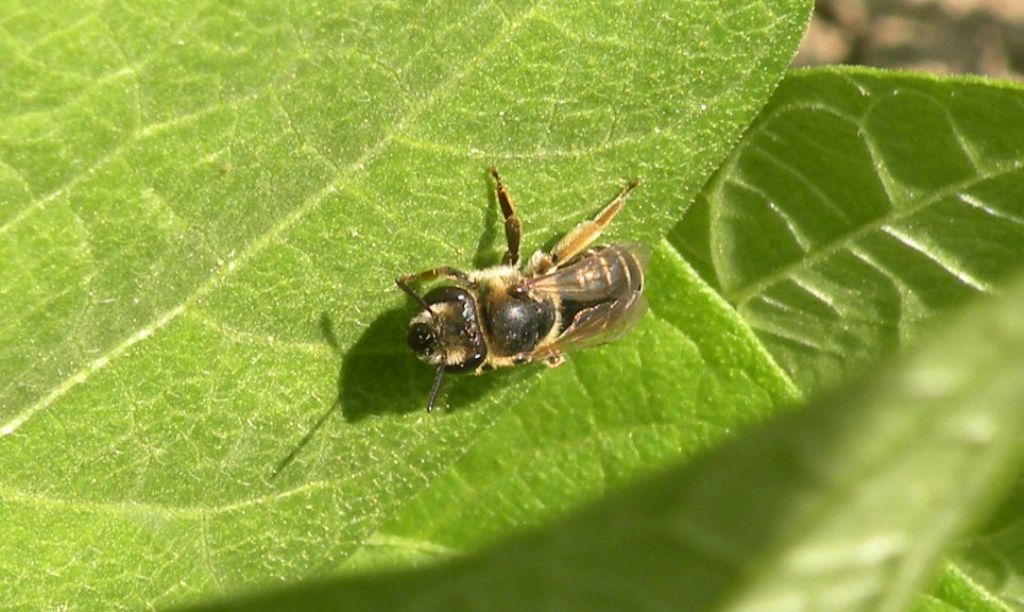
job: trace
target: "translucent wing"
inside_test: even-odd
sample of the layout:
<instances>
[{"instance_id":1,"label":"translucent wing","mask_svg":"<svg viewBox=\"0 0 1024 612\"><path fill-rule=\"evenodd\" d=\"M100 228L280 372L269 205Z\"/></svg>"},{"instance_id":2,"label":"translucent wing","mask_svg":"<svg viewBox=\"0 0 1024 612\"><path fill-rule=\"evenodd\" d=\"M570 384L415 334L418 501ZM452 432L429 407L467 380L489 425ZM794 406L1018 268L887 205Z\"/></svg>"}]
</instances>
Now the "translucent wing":
<instances>
[{"instance_id":1,"label":"translucent wing","mask_svg":"<svg viewBox=\"0 0 1024 612\"><path fill-rule=\"evenodd\" d=\"M537 348L532 355L535 359L610 342L622 336L636 324L647 308L646 299L638 292L630 292L628 296L599 303L585 308L576 313L568 327L552 342Z\"/></svg>"},{"instance_id":2,"label":"translucent wing","mask_svg":"<svg viewBox=\"0 0 1024 612\"><path fill-rule=\"evenodd\" d=\"M613 245L589 252L567 266L543 276L526 280L525 284L534 291L558 295L561 299L581 303L593 303L627 298L633 292L639 293L642 289L644 280L643 267L649 252L643 245Z\"/></svg>"}]
</instances>

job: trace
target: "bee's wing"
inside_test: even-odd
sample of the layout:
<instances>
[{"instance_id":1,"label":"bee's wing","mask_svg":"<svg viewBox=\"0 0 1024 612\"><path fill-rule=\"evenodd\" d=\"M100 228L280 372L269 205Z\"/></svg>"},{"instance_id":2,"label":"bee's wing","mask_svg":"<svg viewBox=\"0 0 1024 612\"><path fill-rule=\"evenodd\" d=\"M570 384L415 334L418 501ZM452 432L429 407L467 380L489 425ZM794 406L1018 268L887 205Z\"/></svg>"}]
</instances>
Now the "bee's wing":
<instances>
[{"instance_id":1,"label":"bee's wing","mask_svg":"<svg viewBox=\"0 0 1024 612\"><path fill-rule=\"evenodd\" d=\"M626 241L614 246L618 248L624 249L633 254L635 258L639 261L642 267L646 269L646 265L650 258L651 254L651 249L645 244L633 241Z\"/></svg>"},{"instance_id":2,"label":"bee's wing","mask_svg":"<svg viewBox=\"0 0 1024 612\"><path fill-rule=\"evenodd\" d=\"M528 279L524 282L535 291L557 295L562 299L582 303L598 302L628 297L629 293L642 291L643 282L643 268L650 251L641 244L608 246L588 253L567 266L540 277Z\"/></svg>"},{"instance_id":3,"label":"bee's wing","mask_svg":"<svg viewBox=\"0 0 1024 612\"><path fill-rule=\"evenodd\" d=\"M647 308L647 302L643 295L638 292L632 292L622 298L599 303L584 309L577 313L568 327L553 341L540 347L532 353L532 358L541 358L551 355L598 345L613 341L631 329L639 320Z\"/></svg>"}]
</instances>

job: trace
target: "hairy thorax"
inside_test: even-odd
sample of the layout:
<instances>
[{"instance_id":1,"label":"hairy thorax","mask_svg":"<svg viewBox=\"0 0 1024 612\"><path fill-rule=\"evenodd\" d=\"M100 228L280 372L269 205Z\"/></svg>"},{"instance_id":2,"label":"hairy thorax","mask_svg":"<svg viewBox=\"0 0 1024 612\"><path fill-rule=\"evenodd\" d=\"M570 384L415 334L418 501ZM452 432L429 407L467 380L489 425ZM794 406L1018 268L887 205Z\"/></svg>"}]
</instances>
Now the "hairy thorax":
<instances>
[{"instance_id":1,"label":"hairy thorax","mask_svg":"<svg viewBox=\"0 0 1024 612\"><path fill-rule=\"evenodd\" d=\"M512 357L529 354L555 327L557 316L557 306L550 297L536 296L523 288L521 273L509 267L501 266L483 271L478 281L482 296L481 305L481 315L488 328L490 343L489 349L495 358Z\"/></svg>"}]
</instances>

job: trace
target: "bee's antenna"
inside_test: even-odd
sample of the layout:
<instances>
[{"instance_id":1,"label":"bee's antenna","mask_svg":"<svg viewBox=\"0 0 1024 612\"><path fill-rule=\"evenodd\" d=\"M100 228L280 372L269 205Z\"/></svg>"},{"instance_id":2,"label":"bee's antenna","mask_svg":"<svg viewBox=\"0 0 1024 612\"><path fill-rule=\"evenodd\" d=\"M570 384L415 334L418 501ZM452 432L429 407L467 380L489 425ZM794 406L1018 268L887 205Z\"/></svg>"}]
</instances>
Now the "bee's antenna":
<instances>
[{"instance_id":1,"label":"bee's antenna","mask_svg":"<svg viewBox=\"0 0 1024 612\"><path fill-rule=\"evenodd\" d=\"M434 403L438 394L443 377L444 371L443 361L438 367L434 382L430 394L428 398L427 407L428 412L432 411Z\"/></svg>"},{"instance_id":2,"label":"bee's antenna","mask_svg":"<svg viewBox=\"0 0 1024 612\"><path fill-rule=\"evenodd\" d=\"M424 310L430 314L431 318L434 318L434 314L430 307L421 296L416 293L406 282L399 278L396 281L397 286L421 306Z\"/></svg>"},{"instance_id":3,"label":"bee's antenna","mask_svg":"<svg viewBox=\"0 0 1024 612\"><path fill-rule=\"evenodd\" d=\"M437 318L430 305L405 282L400 278L396 280L397 286L421 306L436 323ZM444 374L444 359L439 364L432 388L428 397L427 408L428 412L432 411L434 403L438 394Z\"/></svg>"}]
</instances>

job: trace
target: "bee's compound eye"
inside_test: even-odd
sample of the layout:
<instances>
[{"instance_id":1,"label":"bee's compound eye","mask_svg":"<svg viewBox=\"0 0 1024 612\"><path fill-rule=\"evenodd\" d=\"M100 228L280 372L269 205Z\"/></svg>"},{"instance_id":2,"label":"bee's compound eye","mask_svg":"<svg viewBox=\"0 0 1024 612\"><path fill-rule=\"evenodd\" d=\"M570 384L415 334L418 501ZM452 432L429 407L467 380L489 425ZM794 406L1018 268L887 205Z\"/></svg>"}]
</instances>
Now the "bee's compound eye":
<instances>
[{"instance_id":1,"label":"bee's compound eye","mask_svg":"<svg viewBox=\"0 0 1024 612\"><path fill-rule=\"evenodd\" d=\"M417 354L426 356L431 354L436 350L437 341L430 325L423 322L416 322L411 325L408 332L407 341L408 346Z\"/></svg>"}]
</instances>

